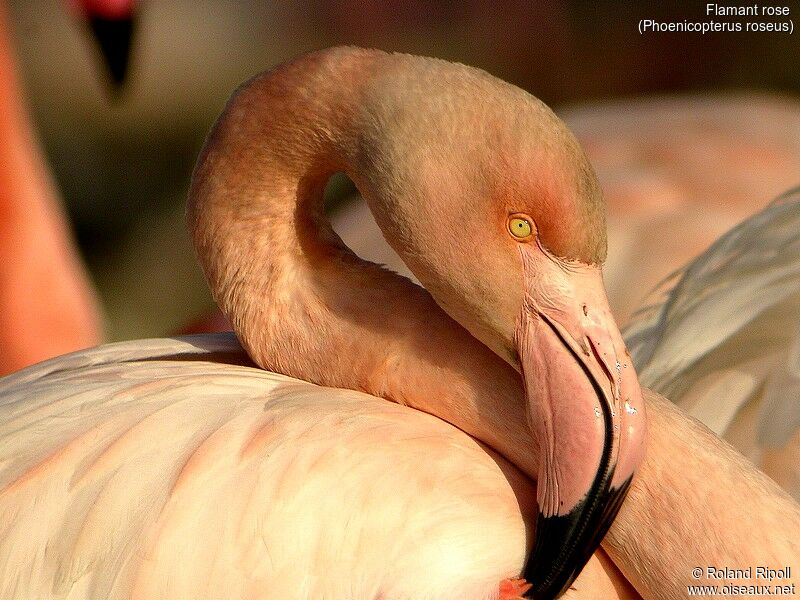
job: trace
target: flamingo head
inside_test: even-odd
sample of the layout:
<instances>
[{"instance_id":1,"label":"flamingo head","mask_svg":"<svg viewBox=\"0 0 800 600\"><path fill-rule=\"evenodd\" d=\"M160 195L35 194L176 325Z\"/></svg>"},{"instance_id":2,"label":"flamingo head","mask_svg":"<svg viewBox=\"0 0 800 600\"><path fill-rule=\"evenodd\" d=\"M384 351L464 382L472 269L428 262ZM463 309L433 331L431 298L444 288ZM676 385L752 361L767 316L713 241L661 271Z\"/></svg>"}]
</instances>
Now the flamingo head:
<instances>
[{"instance_id":1,"label":"flamingo head","mask_svg":"<svg viewBox=\"0 0 800 600\"><path fill-rule=\"evenodd\" d=\"M639 382L606 298L601 268L606 252L604 205L595 174L574 137L544 104L523 91L476 69L435 60L408 57L383 70L366 89L359 118L364 136L353 159L367 176L361 187L381 191L368 201L386 237L443 309L522 373L529 426L538 445L537 493L540 512L533 551L525 575L532 582L531 597L556 597L567 589L601 541L618 510L643 454L645 419Z\"/></svg>"}]
</instances>

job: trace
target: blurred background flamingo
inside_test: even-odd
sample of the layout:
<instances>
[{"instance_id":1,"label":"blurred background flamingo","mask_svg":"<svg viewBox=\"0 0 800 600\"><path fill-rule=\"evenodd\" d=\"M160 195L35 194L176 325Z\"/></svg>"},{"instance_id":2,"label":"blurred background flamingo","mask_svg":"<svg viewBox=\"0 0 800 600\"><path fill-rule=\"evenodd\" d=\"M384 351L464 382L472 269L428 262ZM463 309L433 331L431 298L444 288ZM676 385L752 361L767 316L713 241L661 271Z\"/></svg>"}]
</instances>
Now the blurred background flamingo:
<instances>
[{"instance_id":1,"label":"blurred background flamingo","mask_svg":"<svg viewBox=\"0 0 800 600\"><path fill-rule=\"evenodd\" d=\"M49 357L96 344L101 338L101 319L97 298L77 252L57 189L39 145L16 71L16 62L12 48L6 8L4 1L0 6L0 209L2 234L0 238L0 375ZM130 1L88 0L75 6L77 18L90 24L106 59L112 85L121 87L126 69L130 36L133 7Z\"/></svg>"},{"instance_id":2,"label":"blurred background flamingo","mask_svg":"<svg viewBox=\"0 0 800 600\"><path fill-rule=\"evenodd\" d=\"M0 373L6 373L52 356L95 344L100 339L100 324L94 293L74 247L71 233L66 225L57 191L37 142L35 133L24 103L12 53L5 6L0 4L0 213L2 217L0 243Z\"/></svg>"}]
</instances>

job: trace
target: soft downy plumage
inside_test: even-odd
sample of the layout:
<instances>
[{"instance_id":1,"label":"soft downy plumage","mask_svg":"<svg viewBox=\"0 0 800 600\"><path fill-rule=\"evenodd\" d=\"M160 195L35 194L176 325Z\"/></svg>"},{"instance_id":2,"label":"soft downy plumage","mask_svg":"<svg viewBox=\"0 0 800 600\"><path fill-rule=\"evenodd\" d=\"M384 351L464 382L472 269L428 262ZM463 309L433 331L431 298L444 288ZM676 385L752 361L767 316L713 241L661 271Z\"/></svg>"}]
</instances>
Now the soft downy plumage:
<instances>
[{"instance_id":1,"label":"soft downy plumage","mask_svg":"<svg viewBox=\"0 0 800 600\"><path fill-rule=\"evenodd\" d=\"M513 467L464 434L435 417L358 392L325 388L254 368L232 334L113 344L55 359L1 380L0 444L0 597L5 598L362 598L491 598L501 578L515 576L525 558L526 537L519 501L530 513L534 503L529 483ZM497 532L486 545L486 531Z\"/></svg>"}]
</instances>

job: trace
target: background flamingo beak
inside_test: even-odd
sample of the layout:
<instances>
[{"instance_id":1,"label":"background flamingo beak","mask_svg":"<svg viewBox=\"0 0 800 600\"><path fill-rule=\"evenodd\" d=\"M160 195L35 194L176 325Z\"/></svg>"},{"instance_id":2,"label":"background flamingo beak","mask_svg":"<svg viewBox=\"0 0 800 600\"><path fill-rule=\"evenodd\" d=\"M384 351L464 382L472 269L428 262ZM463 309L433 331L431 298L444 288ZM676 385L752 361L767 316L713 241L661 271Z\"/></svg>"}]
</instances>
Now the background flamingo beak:
<instances>
[{"instance_id":1,"label":"background flamingo beak","mask_svg":"<svg viewBox=\"0 0 800 600\"><path fill-rule=\"evenodd\" d=\"M113 92L121 91L126 80L129 64L136 19L136 0L79 0L79 10L88 23L101 54L103 62L109 74Z\"/></svg>"},{"instance_id":2,"label":"background flamingo beak","mask_svg":"<svg viewBox=\"0 0 800 600\"><path fill-rule=\"evenodd\" d=\"M608 306L599 267L565 268L556 261L547 260L536 265L537 275L528 279L525 304L516 333L517 348L525 387L529 422L541 452L537 481L539 511L534 548L523 576L534 585L526 596L537 598L556 598L566 591L599 545L615 517L625 497L634 472L643 456L645 424L642 395L636 375Z\"/></svg>"}]
</instances>

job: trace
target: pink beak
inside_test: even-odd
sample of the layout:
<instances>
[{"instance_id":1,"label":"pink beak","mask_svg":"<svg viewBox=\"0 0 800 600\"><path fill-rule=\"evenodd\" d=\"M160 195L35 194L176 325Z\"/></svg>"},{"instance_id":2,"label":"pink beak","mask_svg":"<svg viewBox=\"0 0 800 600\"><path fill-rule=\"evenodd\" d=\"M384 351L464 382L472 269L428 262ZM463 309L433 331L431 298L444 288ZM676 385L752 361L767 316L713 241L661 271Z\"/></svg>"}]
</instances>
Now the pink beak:
<instances>
[{"instance_id":1,"label":"pink beak","mask_svg":"<svg viewBox=\"0 0 800 600\"><path fill-rule=\"evenodd\" d=\"M525 306L518 321L516 341L525 388L529 422L540 447L541 459L537 484L539 511L535 546L524 575L533 585L529 595L538 598L555 598L565 592L601 542L621 506L635 470L643 457L646 425L641 389L631 361L609 308L599 267L576 263L566 263L533 246L521 246L526 282Z\"/></svg>"}]
</instances>

